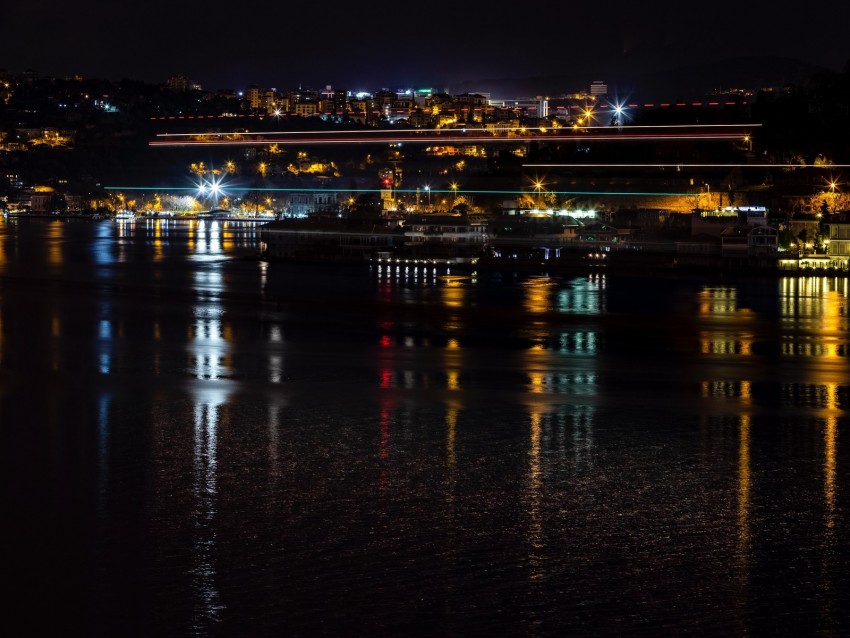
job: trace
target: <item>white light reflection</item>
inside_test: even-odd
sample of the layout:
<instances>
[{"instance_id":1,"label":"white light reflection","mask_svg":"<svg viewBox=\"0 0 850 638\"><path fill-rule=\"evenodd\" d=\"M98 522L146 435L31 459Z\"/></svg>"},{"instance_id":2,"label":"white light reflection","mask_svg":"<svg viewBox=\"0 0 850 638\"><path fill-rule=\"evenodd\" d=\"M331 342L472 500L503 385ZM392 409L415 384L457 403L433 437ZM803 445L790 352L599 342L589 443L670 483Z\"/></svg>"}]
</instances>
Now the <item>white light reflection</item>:
<instances>
[{"instance_id":1,"label":"white light reflection","mask_svg":"<svg viewBox=\"0 0 850 638\"><path fill-rule=\"evenodd\" d=\"M98 341L99 351L98 355L99 367L100 374L109 374L111 367L112 331L112 323L107 319L101 319L99 325Z\"/></svg>"},{"instance_id":2,"label":"white light reflection","mask_svg":"<svg viewBox=\"0 0 850 638\"><path fill-rule=\"evenodd\" d=\"M222 323L219 317L202 317L196 317L194 329L194 338L191 344L194 358L194 375L196 379L220 379L226 375L228 370L224 363L228 350L228 345L223 338L222 331Z\"/></svg>"},{"instance_id":3,"label":"white light reflection","mask_svg":"<svg viewBox=\"0 0 850 638\"><path fill-rule=\"evenodd\" d=\"M423 263L404 264L387 260L379 263L371 269L376 275L379 281L394 284L401 284L407 281L415 283L417 288L429 287L437 283L438 273L438 267Z\"/></svg>"},{"instance_id":4,"label":"white light reflection","mask_svg":"<svg viewBox=\"0 0 850 638\"><path fill-rule=\"evenodd\" d=\"M269 354L269 381L273 383L280 383L283 379L283 356L276 354Z\"/></svg>"},{"instance_id":5,"label":"white light reflection","mask_svg":"<svg viewBox=\"0 0 850 638\"><path fill-rule=\"evenodd\" d=\"M269 439L268 446L268 450L271 476L276 477L279 475L280 418L280 413L283 406L271 400L268 405L268 435Z\"/></svg>"},{"instance_id":6,"label":"white light reflection","mask_svg":"<svg viewBox=\"0 0 850 638\"><path fill-rule=\"evenodd\" d=\"M98 451L97 502L98 515L103 519L105 516L106 493L107 491L109 428L109 410L111 399L108 394L102 393L98 398Z\"/></svg>"},{"instance_id":7,"label":"white light reflection","mask_svg":"<svg viewBox=\"0 0 850 638\"><path fill-rule=\"evenodd\" d=\"M199 220L197 224L197 239L194 244L194 252L190 257L195 260L202 260L219 259L225 256L222 247L222 238L220 222L216 221Z\"/></svg>"},{"instance_id":8,"label":"white light reflection","mask_svg":"<svg viewBox=\"0 0 850 638\"><path fill-rule=\"evenodd\" d=\"M558 313L565 314L598 314L604 310L604 296L602 292L605 288L605 275L595 275L585 279L576 279L570 282L568 286L557 291L555 302L555 308Z\"/></svg>"},{"instance_id":9,"label":"white light reflection","mask_svg":"<svg viewBox=\"0 0 850 638\"><path fill-rule=\"evenodd\" d=\"M273 383L279 383L283 381L284 377L284 359L283 354L279 351L283 346L283 334L280 326L275 324L270 327L269 336L269 342L274 345L274 350L269 352L268 363L269 381Z\"/></svg>"},{"instance_id":10,"label":"white light reflection","mask_svg":"<svg viewBox=\"0 0 850 638\"><path fill-rule=\"evenodd\" d=\"M260 289L261 295L265 295L268 279L268 269L269 265L268 262L260 261L258 266L260 271Z\"/></svg>"},{"instance_id":11,"label":"white light reflection","mask_svg":"<svg viewBox=\"0 0 850 638\"><path fill-rule=\"evenodd\" d=\"M568 408L561 408L559 415L559 435L560 443L559 450L564 453L565 447L563 439L566 422L571 421L571 444L576 464L590 465L594 459L593 452L594 444L593 427L595 416L595 408L591 405L576 405L571 407L569 416L565 413Z\"/></svg>"},{"instance_id":12,"label":"white light reflection","mask_svg":"<svg viewBox=\"0 0 850 638\"><path fill-rule=\"evenodd\" d=\"M219 383L205 383L194 388L193 467L193 477L192 490L196 505L193 516L194 535L192 545L193 565L191 571L193 592L195 597L195 606L193 612L193 623L196 629L205 630L221 621L221 611L225 608L220 599L215 565L217 549L216 526L218 499L218 434L223 406L227 403L229 394L227 385Z\"/></svg>"},{"instance_id":13,"label":"white light reflection","mask_svg":"<svg viewBox=\"0 0 850 638\"><path fill-rule=\"evenodd\" d=\"M218 297L223 288L223 277L220 264L215 264L208 268L200 268L195 271L195 289L199 294L199 302L194 309L195 321L189 340L190 349L194 360L194 375L196 379L216 380L230 376L230 346L232 327L223 321L224 311L219 304Z\"/></svg>"},{"instance_id":14,"label":"white light reflection","mask_svg":"<svg viewBox=\"0 0 850 638\"><path fill-rule=\"evenodd\" d=\"M95 237L91 244L92 257L94 262L97 266L105 266L116 262L113 252L116 243L113 237L113 225L107 224L96 224Z\"/></svg>"}]
</instances>

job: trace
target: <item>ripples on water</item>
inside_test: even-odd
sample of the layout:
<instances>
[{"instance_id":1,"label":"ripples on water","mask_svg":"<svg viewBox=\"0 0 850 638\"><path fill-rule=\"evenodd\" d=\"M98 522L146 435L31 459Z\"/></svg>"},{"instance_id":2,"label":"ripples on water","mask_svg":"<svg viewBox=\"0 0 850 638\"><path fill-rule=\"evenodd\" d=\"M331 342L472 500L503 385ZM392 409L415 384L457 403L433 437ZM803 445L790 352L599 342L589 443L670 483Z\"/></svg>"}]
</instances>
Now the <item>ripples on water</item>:
<instances>
[{"instance_id":1,"label":"ripples on water","mask_svg":"<svg viewBox=\"0 0 850 638\"><path fill-rule=\"evenodd\" d=\"M842 443L848 402L847 280L817 278L711 284L604 277L526 277L383 265L355 268L269 264L237 258L251 253L257 227L205 222L68 223L24 221L0 226L0 410L4 505L14 541L6 550L11 609L39 608L29 622L57 621L89 635L471 635L848 634L847 453Z\"/></svg>"}]
</instances>

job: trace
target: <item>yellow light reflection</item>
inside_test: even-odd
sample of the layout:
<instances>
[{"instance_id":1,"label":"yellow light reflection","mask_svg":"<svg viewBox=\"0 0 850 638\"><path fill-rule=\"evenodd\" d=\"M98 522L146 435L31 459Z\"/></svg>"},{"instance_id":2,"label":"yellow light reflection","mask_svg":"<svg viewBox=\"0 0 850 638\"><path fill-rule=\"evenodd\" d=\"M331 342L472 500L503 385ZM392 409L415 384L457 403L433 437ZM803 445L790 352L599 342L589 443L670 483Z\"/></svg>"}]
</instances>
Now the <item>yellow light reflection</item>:
<instances>
[{"instance_id":1,"label":"yellow light reflection","mask_svg":"<svg viewBox=\"0 0 850 638\"><path fill-rule=\"evenodd\" d=\"M741 324L756 321L756 315L749 308L739 308L736 289L732 287L705 287L698 294L699 314L705 319L719 324L715 327L699 331L700 354L751 356L754 334L748 330L740 331ZM734 330L724 329L723 322L730 322Z\"/></svg>"},{"instance_id":2,"label":"yellow light reflection","mask_svg":"<svg viewBox=\"0 0 850 638\"><path fill-rule=\"evenodd\" d=\"M462 281L461 280L449 279L446 284L442 289L443 304L451 308L462 308L464 304L466 294L466 290Z\"/></svg>"},{"instance_id":3,"label":"yellow light reflection","mask_svg":"<svg viewBox=\"0 0 850 638\"><path fill-rule=\"evenodd\" d=\"M747 380L743 380L740 385L740 401L742 408L747 408L751 407L752 403L752 391L751 382Z\"/></svg>"},{"instance_id":4,"label":"yellow light reflection","mask_svg":"<svg viewBox=\"0 0 850 638\"><path fill-rule=\"evenodd\" d=\"M154 240L153 244L154 248L154 261L157 262L161 261L163 257L162 225L162 221L158 218L155 222L154 231Z\"/></svg>"},{"instance_id":5,"label":"yellow light reflection","mask_svg":"<svg viewBox=\"0 0 850 638\"><path fill-rule=\"evenodd\" d=\"M827 418L824 434L824 490L825 512L825 524L828 536L832 534L835 527L836 511L836 471L837 467L836 458L837 430L837 416L833 415Z\"/></svg>"},{"instance_id":6,"label":"yellow light reflection","mask_svg":"<svg viewBox=\"0 0 850 638\"><path fill-rule=\"evenodd\" d=\"M441 289L442 303L448 308L454 310L458 310L465 307L467 291L463 278L457 277L447 276L443 278L446 283ZM450 311L445 320L444 328L449 331L461 330L462 326L461 315Z\"/></svg>"},{"instance_id":7,"label":"yellow light reflection","mask_svg":"<svg viewBox=\"0 0 850 638\"><path fill-rule=\"evenodd\" d=\"M750 522L749 518L750 510L751 473L750 460L750 433L751 417L747 414L740 415L739 438L738 475L738 552L742 567L746 567L749 561L748 557L750 542Z\"/></svg>"},{"instance_id":8,"label":"yellow light reflection","mask_svg":"<svg viewBox=\"0 0 850 638\"><path fill-rule=\"evenodd\" d=\"M453 369L447 371L447 388L450 390L460 390L459 377L459 370Z\"/></svg>"},{"instance_id":9,"label":"yellow light reflection","mask_svg":"<svg viewBox=\"0 0 850 638\"><path fill-rule=\"evenodd\" d=\"M530 578L531 581L540 581L543 576L543 562L541 554L544 544L542 526L542 516L540 510L542 495L541 443L541 413L533 408L530 414L529 445L528 503L529 519L529 529L528 533Z\"/></svg>"},{"instance_id":10,"label":"yellow light reflection","mask_svg":"<svg viewBox=\"0 0 850 638\"><path fill-rule=\"evenodd\" d=\"M47 260L50 265L56 266L61 265L63 260L62 253L62 245L64 233L64 225L60 222L53 222L47 234Z\"/></svg>"},{"instance_id":11,"label":"yellow light reflection","mask_svg":"<svg viewBox=\"0 0 850 638\"><path fill-rule=\"evenodd\" d=\"M525 310L530 313L539 314L550 312L553 308L553 297L555 285L548 277L534 277L523 283L525 295L523 302Z\"/></svg>"},{"instance_id":12,"label":"yellow light reflection","mask_svg":"<svg viewBox=\"0 0 850 638\"><path fill-rule=\"evenodd\" d=\"M61 336L61 321L59 315L59 310L55 305L52 309L52 316L50 321L52 341L51 354L51 368L54 372L58 372L60 367L60 353L62 349L59 340Z\"/></svg>"},{"instance_id":13,"label":"yellow light reflection","mask_svg":"<svg viewBox=\"0 0 850 638\"><path fill-rule=\"evenodd\" d=\"M227 252L234 248L235 244L234 238L235 234L233 230L229 230L225 222L223 228L221 244L223 250Z\"/></svg>"},{"instance_id":14,"label":"yellow light reflection","mask_svg":"<svg viewBox=\"0 0 850 638\"><path fill-rule=\"evenodd\" d=\"M845 330L846 318L844 314L846 311L846 299L842 297L838 291L834 290L828 290L823 297L822 328L822 333L827 341L825 344L825 354L828 358L833 359L841 358L840 353L840 344L837 336Z\"/></svg>"},{"instance_id":15,"label":"yellow light reflection","mask_svg":"<svg viewBox=\"0 0 850 638\"><path fill-rule=\"evenodd\" d=\"M532 393L544 393L546 390L546 376L542 372L532 371L529 374L529 388Z\"/></svg>"},{"instance_id":16,"label":"yellow light reflection","mask_svg":"<svg viewBox=\"0 0 850 638\"><path fill-rule=\"evenodd\" d=\"M454 482L457 461L455 445L456 439L456 430L457 422L460 406L460 404L454 401L449 401L446 405L447 409L446 416L446 426L447 430L446 439L446 460L450 482Z\"/></svg>"}]
</instances>

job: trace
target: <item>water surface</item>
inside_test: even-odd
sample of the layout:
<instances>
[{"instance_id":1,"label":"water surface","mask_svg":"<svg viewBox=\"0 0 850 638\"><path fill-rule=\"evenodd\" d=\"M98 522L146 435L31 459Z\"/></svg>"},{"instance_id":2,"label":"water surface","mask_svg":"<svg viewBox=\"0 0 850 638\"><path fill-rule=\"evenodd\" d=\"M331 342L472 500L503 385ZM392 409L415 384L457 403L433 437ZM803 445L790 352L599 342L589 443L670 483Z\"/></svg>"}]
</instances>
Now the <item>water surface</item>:
<instances>
[{"instance_id":1,"label":"water surface","mask_svg":"<svg viewBox=\"0 0 850 638\"><path fill-rule=\"evenodd\" d=\"M0 428L3 508L9 540L3 545L8 608L35 632L49 624L87 635L647 635L847 635L850 604L848 532L848 281L843 277L712 283L605 277L559 277L457 272L410 266L309 266L252 261L258 226L206 221L72 222L21 220L0 225Z\"/></svg>"}]
</instances>

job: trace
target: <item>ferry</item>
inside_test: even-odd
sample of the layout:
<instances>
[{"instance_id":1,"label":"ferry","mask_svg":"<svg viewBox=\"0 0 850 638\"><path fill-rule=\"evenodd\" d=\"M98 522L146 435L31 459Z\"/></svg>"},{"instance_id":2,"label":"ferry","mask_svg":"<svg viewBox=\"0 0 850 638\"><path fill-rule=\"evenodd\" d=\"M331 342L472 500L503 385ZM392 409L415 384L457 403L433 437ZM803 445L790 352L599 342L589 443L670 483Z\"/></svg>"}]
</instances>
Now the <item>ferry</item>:
<instances>
[{"instance_id":1,"label":"ferry","mask_svg":"<svg viewBox=\"0 0 850 638\"><path fill-rule=\"evenodd\" d=\"M119 210L115 215L115 220L118 221L135 220L136 216L135 212L127 210Z\"/></svg>"}]
</instances>

